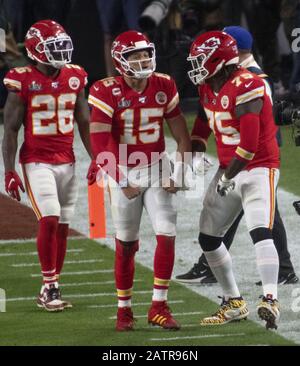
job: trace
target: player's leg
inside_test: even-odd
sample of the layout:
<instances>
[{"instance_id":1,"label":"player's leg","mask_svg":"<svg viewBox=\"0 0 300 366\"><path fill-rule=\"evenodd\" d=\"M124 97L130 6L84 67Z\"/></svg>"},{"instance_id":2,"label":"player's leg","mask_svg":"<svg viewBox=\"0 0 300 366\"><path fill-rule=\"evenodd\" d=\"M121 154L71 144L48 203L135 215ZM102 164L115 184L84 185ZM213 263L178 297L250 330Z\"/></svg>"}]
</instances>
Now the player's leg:
<instances>
[{"instance_id":1,"label":"player's leg","mask_svg":"<svg viewBox=\"0 0 300 366\"><path fill-rule=\"evenodd\" d=\"M56 183L54 175L50 165L38 163L30 163L22 166L24 179L28 196L31 202L34 211L39 221L38 226L37 247L43 279L43 284L37 300L37 305L44 308L48 311L59 311L63 310L63 305L60 299L60 294L56 277L56 267L57 245L56 237L60 212L60 207L58 199Z\"/></svg>"},{"instance_id":2,"label":"player's leg","mask_svg":"<svg viewBox=\"0 0 300 366\"><path fill-rule=\"evenodd\" d=\"M167 192L163 189L159 187L149 187L144 194L144 205L149 215L156 237L157 244L154 256L154 280L152 301L152 305L148 312L148 322L154 325L160 326L166 329L179 329L180 325L172 316L167 303L169 284L172 274L174 264L175 250L176 223L177 213L173 203L173 195Z\"/></svg>"},{"instance_id":3,"label":"player's leg","mask_svg":"<svg viewBox=\"0 0 300 366\"><path fill-rule=\"evenodd\" d=\"M272 232L275 210L275 194L280 172L276 169L260 168L256 168L249 171L243 171L240 175L240 179L236 187L241 193L246 222L248 229L255 247L257 267L261 278L263 291L263 299L258 308L258 312L261 319L266 320L266 328L277 328L276 324L279 319L279 311L277 301L277 287L279 264L278 254L273 241Z\"/></svg>"},{"instance_id":4,"label":"player's leg","mask_svg":"<svg viewBox=\"0 0 300 366\"><path fill-rule=\"evenodd\" d=\"M190 283L209 284L216 283L217 281L208 264L203 252L199 258L198 262L194 264L194 265L187 273L180 275L176 276L176 279L180 282L186 283ZM242 210L241 212L224 236L223 242L226 247L228 251L232 243L239 224L244 214Z\"/></svg>"},{"instance_id":5,"label":"player's leg","mask_svg":"<svg viewBox=\"0 0 300 366\"><path fill-rule=\"evenodd\" d=\"M279 257L279 269L278 284L291 284L298 283L299 280L295 273L293 265L290 258L290 254L288 250L287 239L286 231L279 211L277 199L276 198L276 202L274 222L272 232L274 243L278 253Z\"/></svg>"},{"instance_id":6,"label":"player's leg","mask_svg":"<svg viewBox=\"0 0 300 366\"><path fill-rule=\"evenodd\" d=\"M241 296L234 277L231 257L227 249L222 241L224 235L240 213L241 211L241 199L235 191L230 192L227 196L221 197L216 191L216 186L220 176L223 174L223 170L219 169L209 186L204 199L202 211L200 217L200 230L199 241L208 263L223 291L223 301L218 311L210 317L206 317L201 321L201 325L217 325L226 323L230 321L243 319L247 317L249 313L245 302Z\"/></svg>"},{"instance_id":7,"label":"player's leg","mask_svg":"<svg viewBox=\"0 0 300 366\"><path fill-rule=\"evenodd\" d=\"M121 189L112 184L112 181L109 177L110 187L110 200L112 217L116 233L115 242L116 247L115 256L115 280L118 298L118 310L117 315L116 330L123 331L132 330L134 323L133 314L131 308L131 300L132 296L135 265L134 256L139 247L139 227L143 208L142 195L130 200L124 194Z\"/></svg>"},{"instance_id":8,"label":"player's leg","mask_svg":"<svg viewBox=\"0 0 300 366\"><path fill-rule=\"evenodd\" d=\"M55 173L55 177L57 186L58 196L61 208L59 221L56 238L57 238L56 274L57 281L59 281L60 274L62 270L67 249L67 238L69 229L69 225L74 212L75 207L77 199L77 186L75 172L75 166L73 162L69 164L63 164L53 167ZM65 308L71 308L72 306L71 302L62 300Z\"/></svg>"}]
</instances>

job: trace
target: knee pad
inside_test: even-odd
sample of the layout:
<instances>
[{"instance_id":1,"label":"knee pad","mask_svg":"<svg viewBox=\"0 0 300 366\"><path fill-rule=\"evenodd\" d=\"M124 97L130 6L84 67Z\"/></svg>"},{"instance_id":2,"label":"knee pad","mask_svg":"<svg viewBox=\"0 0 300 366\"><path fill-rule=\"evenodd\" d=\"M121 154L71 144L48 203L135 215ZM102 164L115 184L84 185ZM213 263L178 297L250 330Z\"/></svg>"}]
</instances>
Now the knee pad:
<instances>
[{"instance_id":1,"label":"knee pad","mask_svg":"<svg viewBox=\"0 0 300 366\"><path fill-rule=\"evenodd\" d=\"M176 226L177 214L175 210L173 209L169 209L171 210L167 212L163 212L159 215L157 215L154 226L155 234L158 235L168 236L171 237L176 236Z\"/></svg>"},{"instance_id":2,"label":"knee pad","mask_svg":"<svg viewBox=\"0 0 300 366\"><path fill-rule=\"evenodd\" d=\"M61 208L60 214L59 223L64 224L70 224L72 217L74 213L75 205L71 205L69 206L65 206Z\"/></svg>"},{"instance_id":3,"label":"knee pad","mask_svg":"<svg viewBox=\"0 0 300 366\"><path fill-rule=\"evenodd\" d=\"M203 233L200 232L199 237L198 236L199 243L203 251L211 251L215 250L220 247L220 246L222 242L222 237L218 237L207 235Z\"/></svg>"},{"instance_id":4,"label":"knee pad","mask_svg":"<svg viewBox=\"0 0 300 366\"><path fill-rule=\"evenodd\" d=\"M256 244L258 242L269 239L273 239L272 233L271 229L264 227L259 227L261 228L257 228L250 231L250 235L254 244Z\"/></svg>"},{"instance_id":5,"label":"knee pad","mask_svg":"<svg viewBox=\"0 0 300 366\"><path fill-rule=\"evenodd\" d=\"M61 208L59 203L57 199L51 198L52 199L44 200L42 201L40 205L40 209L42 216L42 217L53 216L60 216L60 212Z\"/></svg>"}]
</instances>

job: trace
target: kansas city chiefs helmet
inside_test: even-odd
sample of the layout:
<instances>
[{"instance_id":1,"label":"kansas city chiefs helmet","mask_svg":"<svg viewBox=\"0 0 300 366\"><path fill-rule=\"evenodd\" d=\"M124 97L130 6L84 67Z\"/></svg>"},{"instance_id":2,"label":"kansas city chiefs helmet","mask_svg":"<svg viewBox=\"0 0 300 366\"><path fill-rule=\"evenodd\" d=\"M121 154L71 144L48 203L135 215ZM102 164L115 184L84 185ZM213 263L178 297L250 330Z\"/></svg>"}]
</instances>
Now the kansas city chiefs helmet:
<instances>
[{"instance_id":1,"label":"kansas city chiefs helmet","mask_svg":"<svg viewBox=\"0 0 300 366\"><path fill-rule=\"evenodd\" d=\"M50 20L41 20L32 25L25 36L25 46L29 58L35 61L60 69L66 64L71 62L71 59L73 48L72 40L61 25L54 21Z\"/></svg>"},{"instance_id":2,"label":"kansas city chiefs helmet","mask_svg":"<svg viewBox=\"0 0 300 366\"><path fill-rule=\"evenodd\" d=\"M188 75L192 82L196 85L202 84L207 79L213 76L225 66L239 63L239 56L236 41L229 35L221 31L211 31L202 34L194 40L191 46L189 55L187 60L191 62L192 68L188 73Z\"/></svg>"},{"instance_id":3,"label":"kansas city chiefs helmet","mask_svg":"<svg viewBox=\"0 0 300 366\"><path fill-rule=\"evenodd\" d=\"M131 30L122 33L116 38L112 45L111 53L115 67L120 74L140 79L147 78L152 75L155 70L156 66L155 53L155 47L144 34L136 31ZM140 60L128 61L128 56L135 52L145 50L149 52L149 58L144 59ZM141 63L149 61L150 66L145 69ZM135 63L136 67L132 67Z\"/></svg>"}]
</instances>

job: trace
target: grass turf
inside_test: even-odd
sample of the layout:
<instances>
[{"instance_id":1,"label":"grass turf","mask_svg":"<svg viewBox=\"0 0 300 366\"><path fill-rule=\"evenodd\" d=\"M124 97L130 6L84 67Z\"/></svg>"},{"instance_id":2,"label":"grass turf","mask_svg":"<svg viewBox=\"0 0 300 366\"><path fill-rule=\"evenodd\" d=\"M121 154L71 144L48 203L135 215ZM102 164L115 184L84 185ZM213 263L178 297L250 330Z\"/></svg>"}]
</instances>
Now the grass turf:
<instances>
[{"instance_id":1,"label":"grass turf","mask_svg":"<svg viewBox=\"0 0 300 366\"><path fill-rule=\"evenodd\" d=\"M181 302L170 305L174 313L186 313L175 316L182 325L182 329L177 332L166 331L160 328L148 326L146 317L151 298L152 282L153 274L149 269L137 264L136 269L136 282L134 288L134 303L145 303L147 304L133 306L134 315L138 318L134 332L119 333L115 331L116 298L113 280L113 272L71 275L67 272L77 272L113 269L114 255L113 251L106 247L88 239L70 240L68 249L82 249L82 252L69 252L65 261L77 260L101 259L102 262L65 264L61 284L71 283L75 285L62 288L63 294L74 304L74 308L60 313L48 313L42 309L36 308L35 299L40 287L40 278L30 276L39 273L39 266L30 266L14 267L13 264L28 263L38 263L37 255L17 255L33 252L35 248L35 243L13 244L1 245L0 260L1 271L6 274L1 283L1 288L6 289L7 303L6 313L0 313L1 324L0 345L74 345L111 346L115 345L132 346L168 346L217 345L255 345L259 344L278 345L294 345L291 341L285 339L273 331L267 331L262 327L249 320L225 325L218 327L202 327L198 325L200 318L215 311L217 306L206 298L202 297L176 282L171 284L169 299ZM76 285L85 282L103 282L111 281L107 284ZM33 297L29 300L10 301L11 298ZM110 305L106 307L91 308L93 305ZM4 256L5 253L15 253L15 256ZM149 291L143 294L137 291ZM201 314L185 314L197 312Z\"/></svg>"}]
</instances>

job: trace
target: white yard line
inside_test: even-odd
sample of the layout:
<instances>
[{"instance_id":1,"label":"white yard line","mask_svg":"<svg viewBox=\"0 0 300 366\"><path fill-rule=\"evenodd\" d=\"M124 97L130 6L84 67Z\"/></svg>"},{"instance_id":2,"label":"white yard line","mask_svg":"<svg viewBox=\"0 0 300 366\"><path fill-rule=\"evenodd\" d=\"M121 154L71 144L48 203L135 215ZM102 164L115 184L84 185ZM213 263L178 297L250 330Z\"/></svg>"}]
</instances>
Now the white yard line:
<instances>
[{"instance_id":1,"label":"white yard line","mask_svg":"<svg viewBox=\"0 0 300 366\"><path fill-rule=\"evenodd\" d=\"M116 303L112 304L98 305L89 305L86 307L91 308L105 308L116 307ZM132 306L134 308L138 306L148 306L151 304L148 302L136 302L138 303L133 303ZM182 300L171 300L173 301L168 301L168 304L173 304L184 303L184 301Z\"/></svg>"},{"instance_id":2,"label":"white yard line","mask_svg":"<svg viewBox=\"0 0 300 366\"><path fill-rule=\"evenodd\" d=\"M14 252L4 253L0 253L0 257L18 256L36 256L39 254L35 251L31 252L20 252L22 253ZM70 249L66 252L69 253L77 253L82 252L86 249Z\"/></svg>"},{"instance_id":3,"label":"white yard line","mask_svg":"<svg viewBox=\"0 0 300 366\"><path fill-rule=\"evenodd\" d=\"M159 338L150 338L150 341L171 341L175 340L194 339L198 339L213 338L232 337L237 337L244 336L247 334L243 333L232 333L228 334L214 334L208 335L190 336L177 337Z\"/></svg>"},{"instance_id":4,"label":"white yard line","mask_svg":"<svg viewBox=\"0 0 300 366\"><path fill-rule=\"evenodd\" d=\"M102 293L97 293L77 294L67 294L62 297L67 298L83 298L87 297L89 298L98 297L113 296L117 296L116 293L117 292L113 292L107 293L109 292L104 292ZM18 297L16 298L9 298L5 300L8 302L12 302L27 301L31 301L36 299L36 297ZM136 294L145 294L152 293L152 290L148 290L150 291L135 291Z\"/></svg>"},{"instance_id":5,"label":"white yard line","mask_svg":"<svg viewBox=\"0 0 300 366\"><path fill-rule=\"evenodd\" d=\"M33 242L33 244L35 244L36 238L34 237L35 238L19 239L1 240L0 241L0 245L15 244L21 245L24 244L28 244L29 242ZM85 236L70 236L69 238L68 236L68 241L74 240L87 239L87 237Z\"/></svg>"},{"instance_id":6,"label":"white yard line","mask_svg":"<svg viewBox=\"0 0 300 366\"><path fill-rule=\"evenodd\" d=\"M196 315L203 314L203 312L182 312L178 313L172 313L173 316L179 316L192 315ZM136 315L133 317L138 318L145 318L148 316L146 315ZM116 319L116 316L111 316L113 317L109 317L109 319Z\"/></svg>"},{"instance_id":7,"label":"white yard line","mask_svg":"<svg viewBox=\"0 0 300 366\"><path fill-rule=\"evenodd\" d=\"M96 285L100 285L115 284L115 280L109 280L107 281L84 282L72 283L60 283L60 287L72 287L83 286ZM142 282L143 281L138 279L134 281L134 283L138 282Z\"/></svg>"},{"instance_id":8,"label":"white yard line","mask_svg":"<svg viewBox=\"0 0 300 366\"><path fill-rule=\"evenodd\" d=\"M79 264L92 263L103 262L103 259L92 259L88 260L74 260L66 261L65 260L64 265L69 264ZM15 267L27 267L40 266L40 263L20 263L18 264L13 264L10 266Z\"/></svg>"},{"instance_id":9,"label":"white yard line","mask_svg":"<svg viewBox=\"0 0 300 366\"><path fill-rule=\"evenodd\" d=\"M76 275L96 274L97 273L110 273L114 272L114 269L104 269L102 270L89 270L85 271L69 272L63 272L61 275L61 276ZM34 278L35 277L39 277L42 275L40 274L31 274L30 276Z\"/></svg>"}]
</instances>

